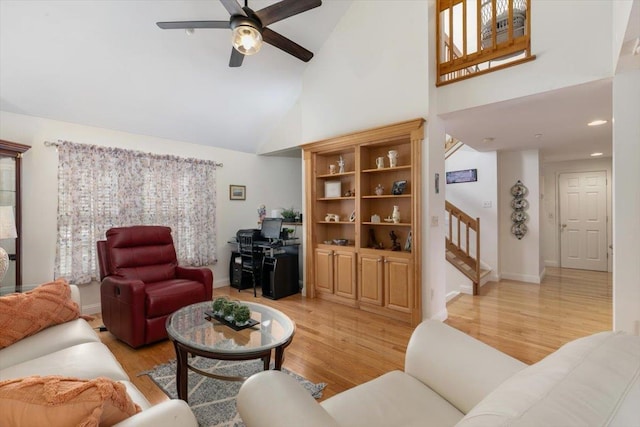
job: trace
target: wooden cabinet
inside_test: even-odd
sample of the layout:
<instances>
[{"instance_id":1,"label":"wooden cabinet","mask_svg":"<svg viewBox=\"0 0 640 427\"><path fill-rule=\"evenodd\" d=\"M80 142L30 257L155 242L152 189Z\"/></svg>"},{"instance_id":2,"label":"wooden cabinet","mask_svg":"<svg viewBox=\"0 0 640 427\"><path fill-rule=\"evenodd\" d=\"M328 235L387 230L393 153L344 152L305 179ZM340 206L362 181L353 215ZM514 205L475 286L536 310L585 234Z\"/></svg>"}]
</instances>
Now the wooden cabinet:
<instances>
[{"instance_id":1,"label":"wooden cabinet","mask_svg":"<svg viewBox=\"0 0 640 427\"><path fill-rule=\"evenodd\" d=\"M315 275L315 292L322 293L326 296L336 296L340 298L345 298L349 300L355 300L356 296L356 259L355 252L350 248L332 250L334 249L315 248L315 262L316 266Z\"/></svg>"},{"instance_id":2,"label":"wooden cabinet","mask_svg":"<svg viewBox=\"0 0 640 427\"><path fill-rule=\"evenodd\" d=\"M21 244L22 239L21 216L21 162L23 153L31 147L26 145L8 141L0 140L0 205L5 206L13 206L15 224L17 237L14 239L2 239L2 246L8 254L9 258L9 264L8 269L4 278L0 278L1 285L0 290L0 294L18 292L22 292L22 275Z\"/></svg>"},{"instance_id":3,"label":"wooden cabinet","mask_svg":"<svg viewBox=\"0 0 640 427\"><path fill-rule=\"evenodd\" d=\"M418 119L303 145L305 167L306 215L305 231L307 246L315 256L305 258L307 276L307 295L353 305L414 324L421 322L420 291L421 146L424 136L424 120Z\"/></svg>"},{"instance_id":4,"label":"wooden cabinet","mask_svg":"<svg viewBox=\"0 0 640 427\"><path fill-rule=\"evenodd\" d=\"M372 253L360 253L358 264L358 298L364 309L378 311L375 307L383 307L387 309L410 314L414 306L415 291L411 256L388 256Z\"/></svg>"},{"instance_id":5,"label":"wooden cabinet","mask_svg":"<svg viewBox=\"0 0 640 427\"><path fill-rule=\"evenodd\" d=\"M406 313L410 313L414 305L414 292L412 268L412 263L411 259L391 256L386 256L384 262L384 272L385 306L390 309Z\"/></svg>"}]
</instances>

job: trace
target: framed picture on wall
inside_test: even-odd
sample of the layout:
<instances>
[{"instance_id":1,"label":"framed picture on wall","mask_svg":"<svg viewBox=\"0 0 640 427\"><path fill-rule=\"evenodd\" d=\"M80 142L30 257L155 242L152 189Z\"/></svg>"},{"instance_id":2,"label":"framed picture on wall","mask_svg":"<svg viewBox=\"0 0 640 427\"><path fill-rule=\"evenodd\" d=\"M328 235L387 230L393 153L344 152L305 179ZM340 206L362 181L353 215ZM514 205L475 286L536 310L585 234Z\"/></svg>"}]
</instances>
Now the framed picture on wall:
<instances>
[{"instance_id":1,"label":"framed picture on wall","mask_svg":"<svg viewBox=\"0 0 640 427\"><path fill-rule=\"evenodd\" d=\"M229 188L229 194L230 200L246 200L246 186L242 185L230 185Z\"/></svg>"},{"instance_id":2,"label":"framed picture on wall","mask_svg":"<svg viewBox=\"0 0 640 427\"><path fill-rule=\"evenodd\" d=\"M477 182L477 169L468 169L466 170L462 170L446 172L446 183L449 184L456 183Z\"/></svg>"}]
</instances>

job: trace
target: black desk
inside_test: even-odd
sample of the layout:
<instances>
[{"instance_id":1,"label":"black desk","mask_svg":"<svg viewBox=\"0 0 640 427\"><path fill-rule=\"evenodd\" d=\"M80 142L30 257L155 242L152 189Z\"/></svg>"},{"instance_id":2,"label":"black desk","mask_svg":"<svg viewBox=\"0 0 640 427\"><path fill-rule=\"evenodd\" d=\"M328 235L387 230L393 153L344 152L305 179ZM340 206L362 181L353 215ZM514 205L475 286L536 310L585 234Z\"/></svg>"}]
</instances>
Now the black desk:
<instances>
[{"instance_id":1,"label":"black desk","mask_svg":"<svg viewBox=\"0 0 640 427\"><path fill-rule=\"evenodd\" d=\"M256 242L255 246L262 248L265 254L262 271L261 279L259 285L262 289L262 295L267 298L278 299L300 292L299 284L298 251L299 243L294 240L282 241L282 245L276 246L271 245L267 242ZM241 265L236 263L236 258L241 256L237 249L231 253L229 269L230 286L237 289L245 289L254 287L251 279L247 274L243 275ZM230 241L229 243L238 243Z\"/></svg>"}]
</instances>

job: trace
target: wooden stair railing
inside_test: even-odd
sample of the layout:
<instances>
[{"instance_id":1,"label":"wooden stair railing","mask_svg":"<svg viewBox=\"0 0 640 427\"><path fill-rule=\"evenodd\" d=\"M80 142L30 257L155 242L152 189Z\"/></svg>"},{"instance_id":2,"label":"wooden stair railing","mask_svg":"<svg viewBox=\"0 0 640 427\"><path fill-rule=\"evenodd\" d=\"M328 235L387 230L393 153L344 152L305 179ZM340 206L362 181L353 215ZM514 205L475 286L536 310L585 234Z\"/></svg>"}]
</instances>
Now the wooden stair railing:
<instances>
[{"instance_id":1,"label":"wooden stair railing","mask_svg":"<svg viewBox=\"0 0 640 427\"><path fill-rule=\"evenodd\" d=\"M455 152L461 148L464 144L463 142L452 137L448 135L445 141L445 160L452 156Z\"/></svg>"},{"instance_id":2,"label":"wooden stair railing","mask_svg":"<svg viewBox=\"0 0 640 427\"><path fill-rule=\"evenodd\" d=\"M445 209L448 215L449 230L446 239L447 260L450 262L464 274L473 282L473 295L477 295L481 279L483 275L481 270L480 261L480 218L473 218L448 201L445 201ZM470 238L472 230L475 234L475 253L471 254L470 247L471 240ZM454 236L454 220L456 223L456 233Z\"/></svg>"},{"instance_id":3,"label":"wooden stair railing","mask_svg":"<svg viewBox=\"0 0 640 427\"><path fill-rule=\"evenodd\" d=\"M531 0L436 0L436 47L437 77L436 86L447 84L533 60L536 56L531 53Z\"/></svg>"}]
</instances>

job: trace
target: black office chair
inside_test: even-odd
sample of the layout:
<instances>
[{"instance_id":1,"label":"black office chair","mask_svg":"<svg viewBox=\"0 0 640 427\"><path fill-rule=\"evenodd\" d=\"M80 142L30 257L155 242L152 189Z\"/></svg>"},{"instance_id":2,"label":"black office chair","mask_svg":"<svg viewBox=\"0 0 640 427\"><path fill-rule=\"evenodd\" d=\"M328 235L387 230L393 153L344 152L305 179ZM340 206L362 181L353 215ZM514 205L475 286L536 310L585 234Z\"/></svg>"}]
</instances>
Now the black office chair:
<instances>
[{"instance_id":1,"label":"black office chair","mask_svg":"<svg viewBox=\"0 0 640 427\"><path fill-rule=\"evenodd\" d=\"M258 247L254 247L253 235L239 235L239 247L242 263L242 275L249 274L252 279L254 293L254 297L257 297L256 289L257 285L261 284L261 280L264 258L262 249ZM239 286L239 292L241 287Z\"/></svg>"}]
</instances>

